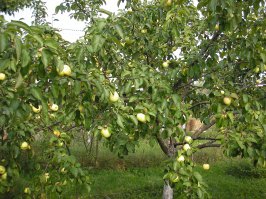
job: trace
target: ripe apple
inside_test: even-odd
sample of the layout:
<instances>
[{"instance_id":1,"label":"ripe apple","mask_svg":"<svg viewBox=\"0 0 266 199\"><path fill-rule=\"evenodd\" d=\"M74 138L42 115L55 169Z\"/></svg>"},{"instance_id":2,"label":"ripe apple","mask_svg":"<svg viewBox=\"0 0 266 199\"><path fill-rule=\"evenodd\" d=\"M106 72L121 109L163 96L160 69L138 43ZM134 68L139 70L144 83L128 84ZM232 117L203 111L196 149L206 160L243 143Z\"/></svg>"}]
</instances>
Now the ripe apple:
<instances>
[{"instance_id":1,"label":"ripe apple","mask_svg":"<svg viewBox=\"0 0 266 199\"><path fill-rule=\"evenodd\" d=\"M188 143L190 143L194 140L189 136L185 136L184 140Z\"/></svg>"},{"instance_id":2,"label":"ripe apple","mask_svg":"<svg viewBox=\"0 0 266 199\"><path fill-rule=\"evenodd\" d=\"M108 138L112 135L111 134L108 128L102 128L101 131L102 136L106 138Z\"/></svg>"},{"instance_id":3,"label":"ripe apple","mask_svg":"<svg viewBox=\"0 0 266 199\"><path fill-rule=\"evenodd\" d=\"M109 100L112 102L117 102L119 99L119 94L115 91L114 93L110 92Z\"/></svg>"},{"instance_id":4,"label":"ripe apple","mask_svg":"<svg viewBox=\"0 0 266 199\"><path fill-rule=\"evenodd\" d=\"M184 150L186 151L190 149L191 148L189 144L185 144L183 147Z\"/></svg>"},{"instance_id":5,"label":"ripe apple","mask_svg":"<svg viewBox=\"0 0 266 199\"><path fill-rule=\"evenodd\" d=\"M20 147L23 151L24 150L30 149L30 145L26 142L23 142Z\"/></svg>"},{"instance_id":6,"label":"ripe apple","mask_svg":"<svg viewBox=\"0 0 266 199\"><path fill-rule=\"evenodd\" d=\"M259 73L260 69L259 67L255 67L254 70L255 73Z\"/></svg>"},{"instance_id":7,"label":"ripe apple","mask_svg":"<svg viewBox=\"0 0 266 199\"><path fill-rule=\"evenodd\" d=\"M225 92L222 90L219 92L223 95Z\"/></svg>"},{"instance_id":8,"label":"ripe apple","mask_svg":"<svg viewBox=\"0 0 266 199\"><path fill-rule=\"evenodd\" d=\"M32 111L35 113L39 113L41 111L42 107L41 105L38 105L38 108L34 107L31 103L30 106L32 107Z\"/></svg>"},{"instance_id":9,"label":"ripe apple","mask_svg":"<svg viewBox=\"0 0 266 199\"><path fill-rule=\"evenodd\" d=\"M172 0L166 0L166 6L171 6L172 4Z\"/></svg>"},{"instance_id":10,"label":"ripe apple","mask_svg":"<svg viewBox=\"0 0 266 199\"><path fill-rule=\"evenodd\" d=\"M141 33L146 34L147 33L147 29L143 29L142 28Z\"/></svg>"},{"instance_id":11,"label":"ripe apple","mask_svg":"<svg viewBox=\"0 0 266 199\"><path fill-rule=\"evenodd\" d=\"M231 99L230 97L224 97L223 100L224 104L229 106L230 105L232 100Z\"/></svg>"},{"instance_id":12,"label":"ripe apple","mask_svg":"<svg viewBox=\"0 0 266 199\"><path fill-rule=\"evenodd\" d=\"M203 169L205 170L209 170L210 166L209 164L203 164Z\"/></svg>"},{"instance_id":13,"label":"ripe apple","mask_svg":"<svg viewBox=\"0 0 266 199\"><path fill-rule=\"evenodd\" d=\"M6 180L7 178L7 173L5 172L6 173L2 174L1 178L2 180Z\"/></svg>"},{"instance_id":14,"label":"ripe apple","mask_svg":"<svg viewBox=\"0 0 266 199\"><path fill-rule=\"evenodd\" d=\"M30 194L30 192L31 192L29 187L26 187L24 190L25 195L26 194Z\"/></svg>"},{"instance_id":15,"label":"ripe apple","mask_svg":"<svg viewBox=\"0 0 266 199\"><path fill-rule=\"evenodd\" d=\"M0 80L5 80L6 79L6 75L4 73L0 73Z\"/></svg>"},{"instance_id":16,"label":"ripe apple","mask_svg":"<svg viewBox=\"0 0 266 199\"><path fill-rule=\"evenodd\" d=\"M1 165L0 166L0 175L3 175L6 171L5 167Z\"/></svg>"},{"instance_id":17,"label":"ripe apple","mask_svg":"<svg viewBox=\"0 0 266 199\"><path fill-rule=\"evenodd\" d=\"M166 68L169 66L169 62L168 61L165 61L165 63L164 61L162 65L165 69Z\"/></svg>"},{"instance_id":18,"label":"ripe apple","mask_svg":"<svg viewBox=\"0 0 266 199\"><path fill-rule=\"evenodd\" d=\"M182 155L178 157L177 160L179 162L184 162L185 158L183 155Z\"/></svg>"},{"instance_id":19,"label":"ripe apple","mask_svg":"<svg viewBox=\"0 0 266 199\"><path fill-rule=\"evenodd\" d=\"M58 111L59 108L57 104L52 104L50 107L51 110L55 112Z\"/></svg>"},{"instance_id":20,"label":"ripe apple","mask_svg":"<svg viewBox=\"0 0 266 199\"><path fill-rule=\"evenodd\" d=\"M218 31L219 29L219 24L216 24L215 26L215 30Z\"/></svg>"},{"instance_id":21,"label":"ripe apple","mask_svg":"<svg viewBox=\"0 0 266 199\"><path fill-rule=\"evenodd\" d=\"M56 137L60 137L61 134L59 130L54 130L53 133Z\"/></svg>"},{"instance_id":22,"label":"ripe apple","mask_svg":"<svg viewBox=\"0 0 266 199\"><path fill-rule=\"evenodd\" d=\"M141 113L138 113L137 116L137 120L144 123L146 122L146 118L145 114Z\"/></svg>"},{"instance_id":23,"label":"ripe apple","mask_svg":"<svg viewBox=\"0 0 266 199\"><path fill-rule=\"evenodd\" d=\"M63 68L64 69L60 72L59 73L60 76L70 76L71 74L71 69L68 65L64 65Z\"/></svg>"}]
</instances>

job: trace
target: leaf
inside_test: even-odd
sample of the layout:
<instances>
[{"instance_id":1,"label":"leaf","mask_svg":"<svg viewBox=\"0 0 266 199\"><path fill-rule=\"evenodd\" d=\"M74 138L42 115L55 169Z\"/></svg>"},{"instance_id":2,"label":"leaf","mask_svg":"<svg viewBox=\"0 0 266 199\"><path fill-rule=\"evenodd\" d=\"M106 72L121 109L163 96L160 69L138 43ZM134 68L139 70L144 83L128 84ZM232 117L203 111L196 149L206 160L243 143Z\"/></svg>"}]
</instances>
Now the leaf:
<instances>
[{"instance_id":1,"label":"leaf","mask_svg":"<svg viewBox=\"0 0 266 199\"><path fill-rule=\"evenodd\" d=\"M100 35L94 35L93 39L92 40L92 51L95 52L96 52L100 49L104 42L104 38Z\"/></svg>"},{"instance_id":2,"label":"leaf","mask_svg":"<svg viewBox=\"0 0 266 199\"><path fill-rule=\"evenodd\" d=\"M22 43L20 38L16 37L15 39L15 43L16 55L17 60L16 64L18 64L19 61L21 56L22 47Z\"/></svg>"},{"instance_id":3,"label":"leaf","mask_svg":"<svg viewBox=\"0 0 266 199\"><path fill-rule=\"evenodd\" d=\"M123 40L124 37L123 31L121 27L121 26L117 24L116 26L115 24L115 29L116 31Z\"/></svg>"},{"instance_id":4,"label":"leaf","mask_svg":"<svg viewBox=\"0 0 266 199\"><path fill-rule=\"evenodd\" d=\"M78 169L74 167L73 166L70 170L70 171L76 179L77 175L78 177Z\"/></svg>"},{"instance_id":5,"label":"leaf","mask_svg":"<svg viewBox=\"0 0 266 199\"><path fill-rule=\"evenodd\" d=\"M12 20L9 24L9 25L13 25L28 31L29 33L31 30L30 26L29 26L25 23L21 21Z\"/></svg>"},{"instance_id":6,"label":"leaf","mask_svg":"<svg viewBox=\"0 0 266 199\"><path fill-rule=\"evenodd\" d=\"M24 67L28 65L30 61L30 57L29 52L25 49L22 50L22 51L21 66Z\"/></svg>"},{"instance_id":7,"label":"leaf","mask_svg":"<svg viewBox=\"0 0 266 199\"><path fill-rule=\"evenodd\" d=\"M124 119L123 118L120 114L117 114L117 123L121 128L125 128L123 124Z\"/></svg>"},{"instance_id":8,"label":"leaf","mask_svg":"<svg viewBox=\"0 0 266 199\"><path fill-rule=\"evenodd\" d=\"M55 50L57 50L59 46L58 45L58 44L55 40L51 39L49 39L44 42L44 46L46 46Z\"/></svg>"},{"instance_id":9,"label":"leaf","mask_svg":"<svg viewBox=\"0 0 266 199\"><path fill-rule=\"evenodd\" d=\"M16 80L16 82L15 89L19 88L22 84L24 80L20 72Z\"/></svg>"},{"instance_id":10,"label":"leaf","mask_svg":"<svg viewBox=\"0 0 266 199\"><path fill-rule=\"evenodd\" d=\"M36 88L32 88L31 91L31 93L36 99L41 100L42 98L41 92L42 93L40 89L35 87Z\"/></svg>"},{"instance_id":11,"label":"leaf","mask_svg":"<svg viewBox=\"0 0 266 199\"><path fill-rule=\"evenodd\" d=\"M45 67L46 65L46 68L49 64L51 57L52 56L50 51L46 49L43 49L42 52L42 61Z\"/></svg>"},{"instance_id":12,"label":"leaf","mask_svg":"<svg viewBox=\"0 0 266 199\"><path fill-rule=\"evenodd\" d=\"M196 172L194 172L194 175L198 182L202 182L202 175L201 177L200 173Z\"/></svg>"},{"instance_id":13,"label":"leaf","mask_svg":"<svg viewBox=\"0 0 266 199\"><path fill-rule=\"evenodd\" d=\"M113 13L109 11L101 8L100 7L99 12L100 12L105 14L109 16L113 15L111 14Z\"/></svg>"},{"instance_id":14,"label":"leaf","mask_svg":"<svg viewBox=\"0 0 266 199\"><path fill-rule=\"evenodd\" d=\"M136 125L134 126L138 126L138 122L137 118L133 115L129 115L129 119Z\"/></svg>"},{"instance_id":15,"label":"leaf","mask_svg":"<svg viewBox=\"0 0 266 199\"><path fill-rule=\"evenodd\" d=\"M42 37L36 34L32 34L31 36L39 43L40 43L41 46L43 46L43 41Z\"/></svg>"},{"instance_id":16,"label":"leaf","mask_svg":"<svg viewBox=\"0 0 266 199\"><path fill-rule=\"evenodd\" d=\"M0 52L2 52L7 48L8 44L8 36L5 34L0 34Z\"/></svg>"}]
</instances>

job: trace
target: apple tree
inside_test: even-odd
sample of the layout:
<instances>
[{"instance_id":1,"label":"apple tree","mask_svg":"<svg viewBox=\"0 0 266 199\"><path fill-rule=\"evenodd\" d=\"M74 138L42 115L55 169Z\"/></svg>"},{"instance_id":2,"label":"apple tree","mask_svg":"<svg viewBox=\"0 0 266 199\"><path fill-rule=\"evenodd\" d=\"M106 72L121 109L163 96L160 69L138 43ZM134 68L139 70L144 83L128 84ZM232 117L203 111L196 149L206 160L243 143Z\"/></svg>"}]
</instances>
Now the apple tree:
<instances>
[{"instance_id":1,"label":"apple tree","mask_svg":"<svg viewBox=\"0 0 266 199\"><path fill-rule=\"evenodd\" d=\"M32 194L43 195L45 190L51 190L59 194L67 187L66 183L74 182L84 184L89 189L89 179L71 153L70 144L72 137L82 129L91 132L105 143L114 152L122 156L134 151L141 138L149 139L151 144L156 142L170 159L165 168L163 198L173 198L173 188L177 197L190 198L209 198L206 186L200 174L194 170L195 164L191 158L192 154L205 147L220 147L226 155L233 157L238 156L251 159L256 166L265 166L266 150L265 88L266 42L265 0L243 1L202 0L197 3L187 0L126 1L126 8L117 14L101 9L102 1L94 1L66 0L56 8L57 12L69 11L71 17L89 22L83 39L71 44L63 40L57 31L47 25L37 26L29 26L19 21L6 22L1 18L0 47L1 121L1 151L1 191L5 192L13 188L15 177L29 169L35 169L40 172L39 186L25 190L27 194L32 190ZM45 137L44 141L48 142L45 154L46 162L39 162L31 146L39 136ZM189 132L181 127L192 117L199 118L204 124L197 131ZM23 167L23 161L26 157L29 163L28 168ZM202 167L207 170L211 167L206 163ZM212 136L208 136L207 130L212 130Z\"/></svg>"}]
</instances>

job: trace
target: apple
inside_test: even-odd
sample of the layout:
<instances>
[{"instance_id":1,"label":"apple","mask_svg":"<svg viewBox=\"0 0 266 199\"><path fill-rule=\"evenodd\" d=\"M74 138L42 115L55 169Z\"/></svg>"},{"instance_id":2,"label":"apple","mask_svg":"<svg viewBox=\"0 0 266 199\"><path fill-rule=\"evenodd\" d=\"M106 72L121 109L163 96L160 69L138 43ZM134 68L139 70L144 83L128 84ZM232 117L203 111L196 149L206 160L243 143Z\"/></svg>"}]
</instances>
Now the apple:
<instances>
[{"instance_id":1,"label":"apple","mask_svg":"<svg viewBox=\"0 0 266 199\"><path fill-rule=\"evenodd\" d=\"M0 175L3 175L6 171L5 167L1 165L0 166Z\"/></svg>"},{"instance_id":2,"label":"apple","mask_svg":"<svg viewBox=\"0 0 266 199\"><path fill-rule=\"evenodd\" d=\"M68 65L64 65L63 68L64 69L60 72L59 73L60 76L70 76L71 74L71 69Z\"/></svg>"},{"instance_id":3,"label":"apple","mask_svg":"<svg viewBox=\"0 0 266 199\"><path fill-rule=\"evenodd\" d=\"M210 166L209 164L203 164L203 169L205 170L209 170Z\"/></svg>"},{"instance_id":4,"label":"apple","mask_svg":"<svg viewBox=\"0 0 266 199\"><path fill-rule=\"evenodd\" d=\"M229 106L231 103L231 98L229 97L224 97L223 100L224 104Z\"/></svg>"},{"instance_id":5,"label":"apple","mask_svg":"<svg viewBox=\"0 0 266 199\"><path fill-rule=\"evenodd\" d=\"M215 30L218 31L219 29L219 24L216 24L215 26Z\"/></svg>"},{"instance_id":6,"label":"apple","mask_svg":"<svg viewBox=\"0 0 266 199\"><path fill-rule=\"evenodd\" d=\"M141 113L138 113L137 116L137 120L144 123L146 122L146 118L145 114Z\"/></svg>"},{"instance_id":7,"label":"apple","mask_svg":"<svg viewBox=\"0 0 266 199\"><path fill-rule=\"evenodd\" d=\"M84 107L81 105L79 105L78 108L81 113L84 112Z\"/></svg>"},{"instance_id":8,"label":"apple","mask_svg":"<svg viewBox=\"0 0 266 199\"><path fill-rule=\"evenodd\" d=\"M184 140L188 143L190 143L194 140L189 136L185 136Z\"/></svg>"},{"instance_id":9,"label":"apple","mask_svg":"<svg viewBox=\"0 0 266 199\"><path fill-rule=\"evenodd\" d=\"M64 174L68 172L67 171L64 167L59 171Z\"/></svg>"},{"instance_id":10,"label":"apple","mask_svg":"<svg viewBox=\"0 0 266 199\"><path fill-rule=\"evenodd\" d=\"M42 107L41 105L38 105L38 108L34 107L31 103L30 105L31 107L33 112L35 113L39 113L41 111Z\"/></svg>"},{"instance_id":11,"label":"apple","mask_svg":"<svg viewBox=\"0 0 266 199\"><path fill-rule=\"evenodd\" d=\"M26 194L30 194L31 192L29 187L26 187L24 190L25 195Z\"/></svg>"},{"instance_id":12,"label":"apple","mask_svg":"<svg viewBox=\"0 0 266 199\"><path fill-rule=\"evenodd\" d=\"M172 4L172 0L167 0L166 2L166 6L171 6Z\"/></svg>"},{"instance_id":13,"label":"apple","mask_svg":"<svg viewBox=\"0 0 266 199\"><path fill-rule=\"evenodd\" d=\"M259 67L255 67L254 70L255 73L259 73L260 69Z\"/></svg>"},{"instance_id":14,"label":"apple","mask_svg":"<svg viewBox=\"0 0 266 199\"><path fill-rule=\"evenodd\" d=\"M63 142L59 142L58 145L60 147L61 147L65 144Z\"/></svg>"},{"instance_id":15,"label":"apple","mask_svg":"<svg viewBox=\"0 0 266 199\"><path fill-rule=\"evenodd\" d=\"M178 157L177 160L179 162L184 162L185 158L183 155L182 155Z\"/></svg>"},{"instance_id":16,"label":"apple","mask_svg":"<svg viewBox=\"0 0 266 199\"><path fill-rule=\"evenodd\" d=\"M170 178L171 182L175 182L173 183L178 182L179 178L179 177L176 173L172 173L174 174L171 174Z\"/></svg>"},{"instance_id":17,"label":"apple","mask_svg":"<svg viewBox=\"0 0 266 199\"><path fill-rule=\"evenodd\" d=\"M260 85L261 81L257 79L256 82L258 85L259 83Z\"/></svg>"},{"instance_id":18,"label":"apple","mask_svg":"<svg viewBox=\"0 0 266 199\"><path fill-rule=\"evenodd\" d=\"M30 149L30 147L28 143L27 142L23 142L20 147L23 151L24 150Z\"/></svg>"},{"instance_id":19,"label":"apple","mask_svg":"<svg viewBox=\"0 0 266 199\"><path fill-rule=\"evenodd\" d=\"M101 131L102 136L106 138L109 138L111 135L110 130L109 132L108 128L102 128Z\"/></svg>"},{"instance_id":20,"label":"apple","mask_svg":"<svg viewBox=\"0 0 266 199\"><path fill-rule=\"evenodd\" d=\"M1 178L2 180L6 180L7 178L7 173L5 172L6 173L2 174Z\"/></svg>"},{"instance_id":21,"label":"apple","mask_svg":"<svg viewBox=\"0 0 266 199\"><path fill-rule=\"evenodd\" d=\"M225 92L222 90L220 92L223 96Z\"/></svg>"},{"instance_id":22,"label":"apple","mask_svg":"<svg viewBox=\"0 0 266 199\"><path fill-rule=\"evenodd\" d=\"M110 92L109 100L112 102L117 102L119 99L119 95L116 91L113 93Z\"/></svg>"},{"instance_id":23,"label":"apple","mask_svg":"<svg viewBox=\"0 0 266 199\"><path fill-rule=\"evenodd\" d=\"M146 34L147 33L147 29L143 29L142 28L141 33Z\"/></svg>"},{"instance_id":24,"label":"apple","mask_svg":"<svg viewBox=\"0 0 266 199\"><path fill-rule=\"evenodd\" d=\"M56 130L54 130L53 133L56 137L60 137L61 134L60 131Z\"/></svg>"},{"instance_id":25,"label":"apple","mask_svg":"<svg viewBox=\"0 0 266 199\"><path fill-rule=\"evenodd\" d=\"M184 150L187 151L191 148L189 144L185 144L183 147Z\"/></svg>"},{"instance_id":26,"label":"apple","mask_svg":"<svg viewBox=\"0 0 266 199\"><path fill-rule=\"evenodd\" d=\"M165 61L165 63L164 61L162 65L165 69L166 68L169 66L169 62L168 61Z\"/></svg>"},{"instance_id":27,"label":"apple","mask_svg":"<svg viewBox=\"0 0 266 199\"><path fill-rule=\"evenodd\" d=\"M50 107L51 110L56 112L56 110L57 112L59 108L57 104L52 104Z\"/></svg>"},{"instance_id":28,"label":"apple","mask_svg":"<svg viewBox=\"0 0 266 199\"><path fill-rule=\"evenodd\" d=\"M0 73L0 80L5 80L6 79L6 75L4 73Z\"/></svg>"}]
</instances>

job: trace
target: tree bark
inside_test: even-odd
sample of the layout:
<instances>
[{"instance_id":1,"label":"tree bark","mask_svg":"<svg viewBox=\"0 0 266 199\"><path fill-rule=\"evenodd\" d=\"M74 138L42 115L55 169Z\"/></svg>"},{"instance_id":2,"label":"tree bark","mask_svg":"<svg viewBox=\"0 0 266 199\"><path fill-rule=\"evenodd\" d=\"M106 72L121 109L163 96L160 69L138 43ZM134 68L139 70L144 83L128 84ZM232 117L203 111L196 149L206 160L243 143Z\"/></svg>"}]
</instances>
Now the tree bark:
<instances>
[{"instance_id":1,"label":"tree bark","mask_svg":"<svg viewBox=\"0 0 266 199\"><path fill-rule=\"evenodd\" d=\"M166 199L173 199L173 190L171 186L169 185L169 181L167 180L165 180L164 184L163 193L163 197L161 198Z\"/></svg>"}]
</instances>

